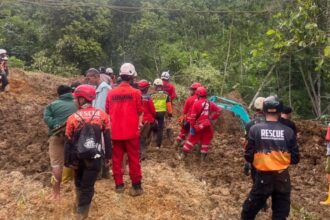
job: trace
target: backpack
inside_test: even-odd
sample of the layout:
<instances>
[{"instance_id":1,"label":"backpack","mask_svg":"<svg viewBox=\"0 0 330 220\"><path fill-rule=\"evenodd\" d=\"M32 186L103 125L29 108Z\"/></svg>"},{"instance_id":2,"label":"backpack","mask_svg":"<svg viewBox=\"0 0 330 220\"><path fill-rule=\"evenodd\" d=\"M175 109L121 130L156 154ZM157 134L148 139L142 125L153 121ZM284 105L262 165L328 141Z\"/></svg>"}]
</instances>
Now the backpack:
<instances>
[{"instance_id":1,"label":"backpack","mask_svg":"<svg viewBox=\"0 0 330 220\"><path fill-rule=\"evenodd\" d=\"M101 137L102 131L99 125L91 123L97 111L98 110L96 110L90 120L87 122L77 113L75 113L81 120L79 127L75 133L74 136L74 141L73 143L76 150L78 159L92 159L99 158L104 155L101 144Z\"/></svg>"}]
</instances>

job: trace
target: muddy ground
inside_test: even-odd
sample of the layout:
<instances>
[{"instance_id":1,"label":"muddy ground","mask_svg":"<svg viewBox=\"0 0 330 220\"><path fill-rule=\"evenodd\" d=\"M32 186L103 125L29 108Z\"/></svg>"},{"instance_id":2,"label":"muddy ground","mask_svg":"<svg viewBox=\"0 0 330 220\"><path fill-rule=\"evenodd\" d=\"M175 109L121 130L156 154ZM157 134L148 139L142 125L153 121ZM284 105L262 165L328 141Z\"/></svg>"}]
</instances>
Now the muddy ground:
<instances>
[{"instance_id":1,"label":"muddy ground","mask_svg":"<svg viewBox=\"0 0 330 220\"><path fill-rule=\"evenodd\" d=\"M242 204L248 193L251 186L251 179L243 175L242 170L243 165L242 148L239 138L244 136L238 119L234 118L231 113L225 111L217 126L217 130L208 162L200 163L197 153L193 153L184 161L178 161L175 157L176 152L171 141L165 140L163 148L157 152L153 147L149 148L147 160L142 163L145 194L137 198L131 198L128 194L128 190L122 195L115 194L113 190L114 184L112 180L102 180L97 182L95 195L90 215L92 219L239 219ZM18 70L13 70L10 77L10 91L0 94L0 198L0 219L73 219L74 196L72 183L65 185L62 190L62 201L58 204L51 204L47 198L50 192L49 183L50 178L47 139L47 130L42 120L42 113L45 106L56 98L56 87L62 83L68 83L73 80L42 73L31 73ZM326 199L327 184L324 177L325 148L324 140L325 127L316 122L308 121L296 121L300 133L299 138L301 153L301 161L299 165L290 167L293 188L292 195L292 207L289 219L330 219L330 207L319 206L319 201ZM257 219L269 219L271 212L260 213ZM170 126L175 133L179 130L174 119ZM242 101L236 92L227 96ZM129 185L129 179L126 175L127 185Z\"/></svg>"}]
</instances>

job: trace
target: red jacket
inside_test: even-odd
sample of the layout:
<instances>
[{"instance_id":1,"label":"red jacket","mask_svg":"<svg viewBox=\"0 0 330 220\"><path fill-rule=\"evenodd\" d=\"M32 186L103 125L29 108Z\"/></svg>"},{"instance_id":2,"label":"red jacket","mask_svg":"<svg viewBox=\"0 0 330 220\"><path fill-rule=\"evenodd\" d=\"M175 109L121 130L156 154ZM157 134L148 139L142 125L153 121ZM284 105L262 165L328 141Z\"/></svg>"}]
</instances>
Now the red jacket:
<instances>
[{"instance_id":1,"label":"red jacket","mask_svg":"<svg viewBox=\"0 0 330 220\"><path fill-rule=\"evenodd\" d=\"M209 101L205 98L201 98L193 104L191 112L191 117L189 118L189 122L191 127L194 127L195 124L198 124L206 120L216 120L220 115L221 110L212 102Z\"/></svg>"},{"instance_id":2,"label":"red jacket","mask_svg":"<svg viewBox=\"0 0 330 220\"><path fill-rule=\"evenodd\" d=\"M190 116L192 109L193 104L198 100L198 97L195 95L191 95L193 96L188 97L185 102L183 109L183 111L182 111L184 115L186 115L188 117Z\"/></svg>"},{"instance_id":3,"label":"red jacket","mask_svg":"<svg viewBox=\"0 0 330 220\"><path fill-rule=\"evenodd\" d=\"M167 92L168 93L170 97L172 102L173 102L173 100L177 97L176 92L174 85L170 83L170 82L166 80L162 80L163 82L163 91Z\"/></svg>"},{"instance_id":4,"label":"red jacket","mask_svg":"<svg viewBox=\"0 0 330 220\"><path fill-rule=\"evenodd\" d=\"M153 123L155 121L156 113L155 107L153 102L151 96L147 94L143 94L142 96L143 112L143 122L148 122Z\"/></svg>"},{"instance_id":5,"label":"red jacket","mask_svg":"<svg viewBox=\"0 0 330 220\"><path fill-rule=\"evenodd\" d=\"M330 142L330 123L329 123L327 128L326 139L325 137L326 141Z\"/></svg>"},{"instance_id":6,"label":"red jacket","mask_svg":"<svg viewBox=\"0 0 330 220\"><path fill-rule=\"evenodd\" d=\"M127 140L137 138L139 137L139 133L138 129L139 123L139 115L142 114L142 98L140 90L135 89L131 87L128 83L122 82L119 86L109 91L107 96L106 103L106 112L110 115L110 119L112 132L112 139L117 140Z\"/></svg>"}]
</instances>

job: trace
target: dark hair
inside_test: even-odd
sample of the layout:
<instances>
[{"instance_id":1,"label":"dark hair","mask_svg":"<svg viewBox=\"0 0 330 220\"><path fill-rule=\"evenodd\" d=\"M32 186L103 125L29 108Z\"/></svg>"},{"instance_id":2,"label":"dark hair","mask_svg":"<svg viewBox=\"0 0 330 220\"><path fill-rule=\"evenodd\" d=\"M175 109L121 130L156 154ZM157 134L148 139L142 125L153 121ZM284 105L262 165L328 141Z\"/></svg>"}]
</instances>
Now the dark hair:
<instances>
[{"instance_id":1,"label":"dark hair","mask_svg":"<svg viewBox=\"0 0 330 220\"><path fill-rule=\"evenodd\" d=\"M85 76L88 76L86 75L90 74L94 76L96 76L100 74L100 73L97 69L93 68L91 68L87 70Z\"/></svg>"},{"instance_id":2,"label":"dark hair","mask_svg":"<svg viewBox=\"0 0 330 220\"><path fill-rule=\"evenodd\" d=\"M282 109L281 113L288 114L292 113L292 108L288 106L283 106Z\"/></svg>"},{"instance_id":3,"label":"dark hair","mask_svg":"<svg viewBox=\"0 0 330 220\"><path fill-rule=\"evenodd\" d=\"M60 85L59 87L58 85L57 92L58 96L60 96L67 93L71 93L71 87L66 85Z\"/></svg>"},{"instance_id":4,"label":"dark hair","mask_svg":"<svg viewBox=\"0 0 330 220\"><path fill-rule=\"evenodd\" d=\"M80 85L82 84L80 83L82 82L76 81L72 83L70 87L71 87L71 91L74 92L75 89Z\"/></svg>"},{"instance_id":5,"label":"dark hair","mask_svg":"<svg viewBox=\"0 0 330 220\"><path fill-rule=\"evenodd\" d=\"M99 72L103 74L107 73L106 72L106 68L102 66L100 67L99 68Z\"/></svg>"},{"instance_id":6,"label":"dark hair","mask_svg":"<svg viewBox=\"0 0 330 220\"><path fill-rule=\"evenodd\" d=\"M128 82L132 80L133 78L133 76L127 75L122 75L120 76L122 81L124 81Z\"/></svg>"}]
</instances>

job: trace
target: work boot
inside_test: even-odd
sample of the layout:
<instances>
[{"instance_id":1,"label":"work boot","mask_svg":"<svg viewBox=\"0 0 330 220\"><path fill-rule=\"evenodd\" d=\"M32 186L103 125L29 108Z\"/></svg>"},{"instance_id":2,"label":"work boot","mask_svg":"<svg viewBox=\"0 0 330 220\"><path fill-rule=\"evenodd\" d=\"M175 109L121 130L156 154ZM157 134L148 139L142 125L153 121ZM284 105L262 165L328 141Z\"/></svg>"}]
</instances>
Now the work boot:
<instances>
[{"instance_id":1,"label":"work boot","mask_svg":"<svg viewBox=\"0 0 330 220\"><path fill-rule=\"evenodd\" d=\"M120 184L122 185L116 185L115 190L115 192L119 194L124 192L125 189L124 184Z\"/></svg>"},{"instance_id":2,"label":"work boot","mask_svg":"<svg viewBox=\"0 0 330 220\"><path fill-rule=\"evenodd\" d=\"M76 219L79 220L83 220L87 219L89 211L90 205L87 205L83 206L77 207L77 214Z\"/></svg>"},{"instance_id":3,"label":"work boot","mask_svg":"<svg viewBox=\"0 0 330 220\"><path fill-rule=\"evenodd\" d=\"M139 196L143 194L143 190L141 186L141 184L132 184L132 187L130 189L129 194L133 197Z\"/></svg>"}]
</instances>

